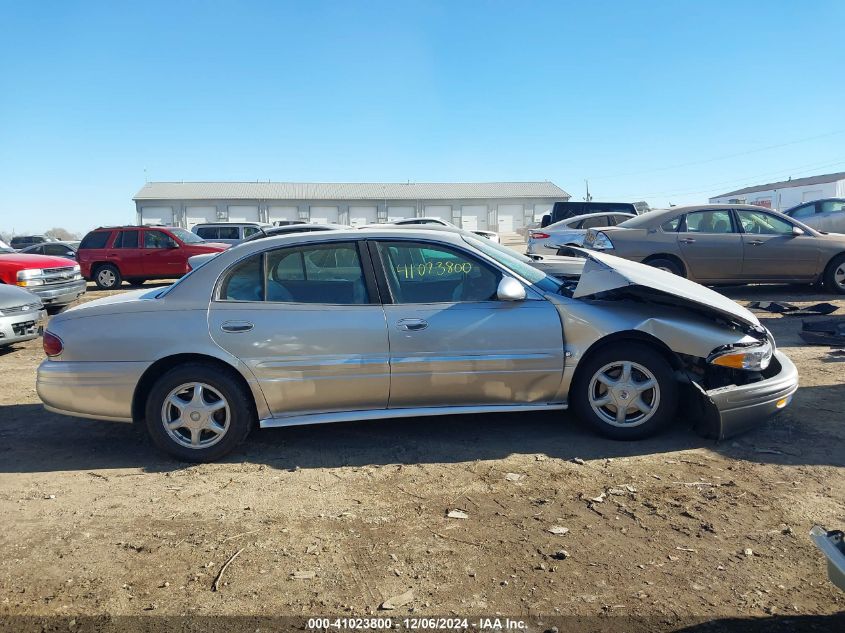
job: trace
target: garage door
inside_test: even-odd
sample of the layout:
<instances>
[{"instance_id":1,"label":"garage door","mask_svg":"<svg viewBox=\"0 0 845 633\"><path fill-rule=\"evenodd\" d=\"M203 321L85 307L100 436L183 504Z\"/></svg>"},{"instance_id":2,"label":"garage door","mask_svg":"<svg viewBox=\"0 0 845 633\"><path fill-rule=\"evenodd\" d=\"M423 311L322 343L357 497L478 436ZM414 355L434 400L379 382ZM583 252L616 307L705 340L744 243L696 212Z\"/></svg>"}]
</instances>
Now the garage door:
<instances>
[{"instance_id":1,"label":"garage door","mask_svg":"<svg viewBox=\"0 0 845 633\"><path fill-rule=\"evenodd\" d=\"M338 207L334 206L310 206L310 222L319 224L332 223L338 223Z\"/></svg>"},{"instance_id":2,"label":"garage door","mask_svg":"<svg viewBox=\"0 0 845 633\"><path fill-rule=\"evenodd\" d=\"M464 205L461 209L462 218L461 223L462 228L469 230L479 229L483 230L487 230L487 205ZM494 226L494 231L498 228Z\"/></svg>"},{"instance_id":3,"label":"garage door","mask_svg":"<svg viewBox=\"0 0 845 633\"><path fill-rule=\"evenodd\" d=\"M438 218L452 223L451 206L437 205L428 205L424 207L424 213L425 217L429 217Z\"/></svg>"},{"instance_id":4,"label":"garage door","mask_svg":"<svg viewBox=\"0 0 845 633\"><path fill-rule=\"evenodd\" d=\"M259 219L259 211L258 206L228 206L228 222L257 222Z\"/></svg>"},{"instance_id":5,"label":"garage door","mask_svg":"<svg viewBox=\"0 0 845 633\"><path fill-rule=\"evenodd\" d=\"M198 224L217 221L217 208L214 206L190 206L185 208L187 228L190 230Z\"/></svg>"},{"instance_id":6,"label":"garage door","mask_svg":"<svg viewBox=\"0 0 845 633\"><path fill-rule=\"evenodd\" d=\"M522 226L523 205L506 204L504 205L498 205L498 232L507 233L514 232L516 228Z\"/></svg>"},{"instance_id":7,"label":"garage door","mask_svg":"<svg viewBox=\"0 0 845 633\"><path fill-rule=\"evenodd\" d=\"M534 214L533 218L534 222L540 222L543 216L547 214L551 214L552 209L553 205L548 203L546 204L540 204L534 205Z\"/></svg>"},{"instance_id":8,"label":"garage door","mask_svg":"<svg viewBox=\"0 0 845 633\"><path fill-rule=\"evenodd\" d=\"M390 206L388 209L388 219L391 221L415 217L415 207L407 206Z\"/></svg>"},{"instance_id":9,"label":"garage door","mask_svg":"<svg viewBox=\"0 0 845 633\"><path fill-rule=\"evenodd\" d=\"M377 206L349 206L349 223L353 226L357 226L376 223L377 219Z\"/></svg>"},{"instance_id":10,"label":"garage door","mask_svg":"<svg viewBox=\"0 0 845 633\"><path fill-rule=\"evenodd\" d=\"M141 223L147 225L153 224L170 225L173 223L173 212L172 207L142 207L141 212Z\"/></svg>"},{"instance_id":11,"label":"garage door","mask_svg":"<svg viewBox=\"0 0 845 633\"><path fill-rule=\"evenodd\" d=\"M269 221L271 222L286 220L299 220L298 207L294 206L270 206L268 210Z\"/></svg>"}]
</instances>

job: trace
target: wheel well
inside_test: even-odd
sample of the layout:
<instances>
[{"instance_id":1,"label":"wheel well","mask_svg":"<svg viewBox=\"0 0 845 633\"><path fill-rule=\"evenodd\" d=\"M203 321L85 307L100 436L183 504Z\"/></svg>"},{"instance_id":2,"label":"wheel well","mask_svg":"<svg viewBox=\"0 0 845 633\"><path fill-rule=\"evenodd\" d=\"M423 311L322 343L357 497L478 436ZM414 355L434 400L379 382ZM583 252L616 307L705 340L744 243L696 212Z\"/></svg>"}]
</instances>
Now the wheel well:
<instances>
[{"instance_id":1,"label":"wheel well","mask_svg":"<svg viewBox=\"0 0 845 633\"><path fill-rule=\"evenodd\" d=\"M132 413L133 421L137 423L143 421L144 417L147 397L156 381L160 376L177 366L192 362L197 362L214 366L225 372L238 381L247 395L252 407L253 416L257 421L257 411L252 390L243 375L230 365L219 359L210 356L199 354L175 354L158 360L147 369L141 377L134 392L132 404Z\"/></svg>"},{"instance_id":2,"label":"wheel well","mask_svg":"<svg viewBox=\"0 0 845 633\"><path fill-rule=\"evenodd\" d=\"M648 263L657 259L666 259L671 261L677 264L680 268L685 277L687 274L687 270L683 260L677 256L672 254L666 253L661 253L659 254L654 254L649 256L642 261L643 264L650 264Z\"/></svg>"},{"instance_id":3,"label":"wheel well","mask_svg":"<svg viewBox=\"0 0 845 633\"><path fill-rule=\"evenodd\" d=\"M845 250L835 255L829 259L824 268L822 274L823 279L832 265L834 261L841 257L845 256Z\"/></svg>"},{"instance_id":4,"label":"wheel well","mask_svg":"<svg viewBox=\"0 0 845 633\"><path fill-rule=\"evenodd\" d=\"M91 276L95 275L98 269L103 266L109 264L114 265L116 269L117 267L116 265L106 261L95 261L90 266Z\"/></svg>"},{"instance_id":5,"label":"wheel well","mask_svg":"<svg viewBox=\"0 0 845 633\"><path fill-rule=\"evenodd\" d=\"M652 335L635 330L628 330L611 334L593 343L586 351L578 362L573 379L573 383L578 379L581 369L591 357L608 346L625 342L645 343L652 347L662 355L674 370L683 369L684 365L680 358L663 341Z\"/></svg>"}]
</instances>

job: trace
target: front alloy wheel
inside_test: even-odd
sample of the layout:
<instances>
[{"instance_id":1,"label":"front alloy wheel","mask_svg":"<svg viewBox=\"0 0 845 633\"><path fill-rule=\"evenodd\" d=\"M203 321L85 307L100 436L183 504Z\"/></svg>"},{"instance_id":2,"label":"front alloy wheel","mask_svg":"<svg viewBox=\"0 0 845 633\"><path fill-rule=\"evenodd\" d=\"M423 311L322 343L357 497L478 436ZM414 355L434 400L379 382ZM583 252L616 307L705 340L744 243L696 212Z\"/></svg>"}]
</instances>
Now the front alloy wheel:
<instances>
[{"instance_id":1,"label":"front alloy wheel","mask_svg":"<svg viewBox=\"0 0 845 633\"><path fill-rule=\"evenodd\" d=\"M590 354L579 364L570 390L569 399L576 414L602 434L613 439L622 440L641 439L653 434L674 418L677 406L679 386L668 361L654 346L638 341L621 341L608 344Z\"/></svg>"},{"instance_id":2,"label":"front alloy wheel","mask_svg":"<svg viewBox=\"0 0 845 633\"><path fill-rule=\"evenodd\" d=\"M594 413L610 425L626 428L642 425L650 419L658 409L660 402L660 388L654 375L645 367L632 361L614 361L605 365L594 374L589 386L589 401Z\"/></svg>"}]
</instances>

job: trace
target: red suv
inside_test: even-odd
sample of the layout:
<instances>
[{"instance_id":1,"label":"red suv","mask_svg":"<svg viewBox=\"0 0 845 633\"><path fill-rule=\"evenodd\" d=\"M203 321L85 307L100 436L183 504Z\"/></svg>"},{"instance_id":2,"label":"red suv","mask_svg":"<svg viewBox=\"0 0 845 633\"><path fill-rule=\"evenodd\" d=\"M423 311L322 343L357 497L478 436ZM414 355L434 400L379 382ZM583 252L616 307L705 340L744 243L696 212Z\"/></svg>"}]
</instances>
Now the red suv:
<instances>
[{"instance_id":1,"label":"red suv","mask_svg":"<svg viewBox=\"0 0 845 633\"><path fill-rule=\"evenodd\" d=\"M180 277L189 271L188 259L194 255L217 252L227 249L229 245L205 241L193 233L179 227L147 226L126 226L122 227L102 227L89 232L80 243L77 255L82 274L86 279L94 281L100 289L116 289L125 279L132 285L140 285L151 279L172 279Z\"/></svg>"}]
</instances>

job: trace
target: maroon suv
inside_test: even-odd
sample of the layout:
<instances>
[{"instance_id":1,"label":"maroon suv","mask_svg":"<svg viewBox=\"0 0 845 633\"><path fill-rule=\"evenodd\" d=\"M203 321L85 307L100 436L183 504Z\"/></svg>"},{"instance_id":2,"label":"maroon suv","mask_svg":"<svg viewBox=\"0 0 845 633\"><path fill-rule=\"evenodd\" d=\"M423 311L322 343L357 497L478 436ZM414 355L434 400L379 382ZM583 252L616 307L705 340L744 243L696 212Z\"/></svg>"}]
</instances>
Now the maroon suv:
<instances>
[{"instance_id":1,"label":"maroon suv","mask_svg":"<svg viewBox=\"0 0 845 633\"><path fill-rule=\"evenodd\" d=\"M100 289L113 289L119 287L124 279L132 285L140 285L149 279L172 279L180 277L189 271L188 259L195 255L222 251L228 248L227 244L206 242L195 234L178 227L148 226L125 226L121 227L102 227L89 232L80 243L77 255L82 274L86 279L94 281Z\"/></svg>"}]
</instances>

